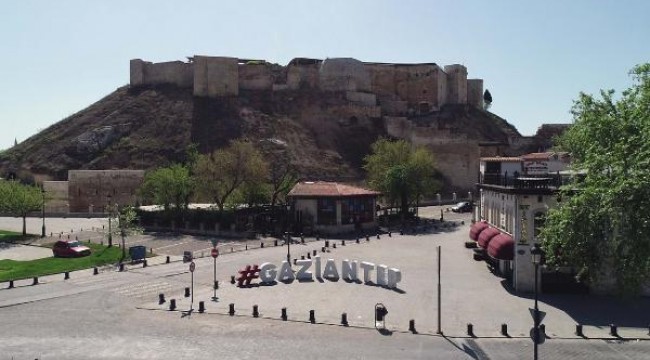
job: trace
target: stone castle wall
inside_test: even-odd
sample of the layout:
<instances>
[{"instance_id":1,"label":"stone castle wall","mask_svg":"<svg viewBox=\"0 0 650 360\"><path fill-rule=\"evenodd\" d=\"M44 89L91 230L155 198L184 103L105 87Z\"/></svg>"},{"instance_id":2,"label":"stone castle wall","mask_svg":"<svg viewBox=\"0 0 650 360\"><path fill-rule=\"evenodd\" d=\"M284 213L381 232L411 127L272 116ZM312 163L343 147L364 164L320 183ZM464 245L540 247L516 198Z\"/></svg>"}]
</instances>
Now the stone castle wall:
<instances>
[{"instance_id":1,"label":"stone castle wall","mask_svg":"<svg viewBox=\"0 0 650 360\"><path fill-rule=\"evenodd\" d=\"M109 202L113 205L118 203L120 206L127 205L134 205L137 199L136 192L142 183L144 178L144 170L70 170L68 173L68 199L70 212L86 212L91 213L104 211Z\"/></svg>"}]
</instances>

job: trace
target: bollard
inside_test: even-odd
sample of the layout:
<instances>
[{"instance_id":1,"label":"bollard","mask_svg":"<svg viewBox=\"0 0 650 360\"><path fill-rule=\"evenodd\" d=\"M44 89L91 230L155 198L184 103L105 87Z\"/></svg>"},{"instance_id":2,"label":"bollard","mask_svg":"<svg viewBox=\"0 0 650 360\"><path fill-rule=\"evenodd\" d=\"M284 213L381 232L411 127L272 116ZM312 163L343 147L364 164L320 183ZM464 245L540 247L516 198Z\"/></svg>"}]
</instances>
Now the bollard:
<instances>
[{"instance_id":1,"label":"bollard","mask_svg":"<svg viewBox=\"0 0 650 360\"><path fill-rule=\"evenodd\" d=\"M337 247L336 243L333 243L332 246L335 250Z\"/></svg>"},{"instance_id":2,"label":"bollard","mask_svg":"<svg viewBox=\"0 0 650 360\"><path fill-rule=\"evenodd\" d=\"M231 254L233 251L233 247L231 247Z\"/></svg>"},{"instance_id":3,"label":"bollard","mask_svg":"<svg viewBox=\"0 0 650 360\"><path fill-rule=\"evenodd\" d=\"M613 324L610 324L610 335L615 337L619 337L619 335L617 331L617 326Z\"/></svg>"},{"instance_id":4,"label":"bollard","mask_svg":"<svg viewBox=\"0 0 650 360\"><path fill-rule=\"evenodd\" d=\"M170 302L169 309L170 311L174 311L176 308L176 301L175 299L171 299Z\"/></svg>"},{"instance_id":5,"label":"bollard","mask_svg":"<svg viewBox=\"0 0 650 360\"><path fill-rule=\"evenodd\" d=\"M253 314L252 312L253 317L257 318L258 316L259 318L259 314L258 305L253 305Z\"/></svg>"},{"instance_id":6,"label":"bollard","mask_svg":"<svg viewBox=\"0 0 650 360\"><path fill-rule=\"evenodd\" d=\"M575 336L576 335L581 337L585 337L583 331L583 326L580 324L576 324Z\"/></svg>"},{"instance_id":7,"label":"bollard","mask_svg":"<svg viewBox=\"0 0 650 360\"><path fill-rule=\"evenodd\" d=\"M235 276L233 275L231 275L231 284L235 284Z\"/></svg>"},{"instance_id":8,"label":"bollard","mask_svg":"<svg viewBox=\"0 0 650 360\"><path fill-rule=\"evenodd\" d=\"M325 240L325 246L326 248L329 247L329 240Z\"/></svg>"},{"instance_id":9,"label":"bollard","mask_svg":"<svg viewBox=\"0 0 650 360\"><path fill-rule=\"evenodd\" d=\"M70 275L69 272L66 271L64 274L64 280L68 280L70 279Z\"/></svg>"},{"instance_id":10,"label":"bollard","mask_svg":"<svg viewBox=\"0 0 650 360\"><path fill-rule=\"evenodd\" d=\"M264 244L262 241L260 244L260 248L264 248Z\"/></svg>"},{"instance_id":11,"label":"bollard","mask_svg":"<svg viewBox=\"0 0 650 360\"><path fill-rule=\"evenodd\" d=\"M321 250L321 252L324 252L322 253L326 252L326 248L324 247L322 247Z\"/></svg>"},{"instance_id":12,"label":"bollard","mask_svg":"<svg viewBox=\"0 0 650 360\"><path fill-rule=\"evenodd\" d=\"M99 268L95 267L93 269L93 275L98 275L98 269Z\"/></svg>"},{"instance_id":13,"label":"bollard","mask_svg":"<svg viewBox=\"0 0 650 360\"><path fill-rule=\"evenodd\" d=\"M347 313L342 313L341 318L341 325L346 326L348 326Z\"/></svg>"},{"instance_id":14,"label":"bollard","mask_svg":"<svg viewBox=\"0 0 650 360\"><path fill-rule=\"evenodd\" d=\"M170 262L170 256L166 256L166 263L169 264Z\"/></svg>"},{"instance_id":15,"label":"bollard","mask_svg":"<svg viewBox=\"0 0 650 360\"><path fill-rule=\"evenodd\" d=\"M409 322L409 331L414 334L418 333L417 332L415 326L415 321L416 320L412 319Z\"/></svg>"},{"instance_id":16,"label":"bollard","mask_svg":"<svg viewBox=\"0 0 650 360\"><path fill-rule=\"evenodd\" d=\"M276 246L277 248L278 244L278 240L276 240L278 239L274 240L274 246Z\"/></svg>"},{"instance_id":17,"label":"bollard","mask_svg":"<svg viewBox=\"0 0 650 360\"><path fill-rule=\"evenodd\" d=\"M392 237L392 233L390 230L388 233L389 238L390 237Z\"/></svg>"},{"instance_id":18,"label":"bollard","mask_svg":"<svg viewBox=\"0 0 650 360\"><path fill-rule=\"evenodd\" d=\"M310 310L309 313L309 319L310 323L315 324L316 320L315 322L315 310Z\"/></svg>"},{"instance_id":19,"label":"bollard","mask_svg":"<svg viewBox=\"0 0 650 360\"><path fill-rule=\"evenodd\" d=\"M380 237L380 233L378 232L376 236L376 240L377 238L379 241Z\"/></svg>"},{"instance_id":20,"label":"bollard","mask_svg":"<svg viewBox=\"0 0 650 360\"><path fill-rule=\"evenodd\" d=\"M230 316L234 316L235 314L235 305L234 303L230 303L229 306L229 314Z\"/></svg>"},{"instance_id":21,"label":"bollard","mask_svg":"<svg viewBox=\"0 0 650 360\"><path fill-rule=\"evenodd\" d=\"M311 259L311 253L307 253L307 259Z\"/></svg>"},{"instance_id":22,"label":"bollard","mask_svg":"<svg viewBox=\"0 0 650 360\"><path fill-rule=\"evenodd\" d=\"M159 296L159 305L164 304L166 302L165 297L166 296L162 293L161 293L157 296Z\"/></svg>"},{"instance_id":23,"label":"bollard","mask_svg":"<svg viewBox=\"0 0 650 360\"><path fill-rule=\"evenodd\" d=\"M189 287L185 287L184 292L184 297L190 297L190 289Z\"/></svg>"},{"instance_id":24,"label":"bollard","mask_svg":"<svg viewBox=\"0 0 650 360\"><path fill-rule=\"evenodd\" d=\"M341 242L341 246L346 246L345 240L342 240Z\"/></svg>"},{"instance_id":25,"label":"bollard","mask_svg":"<svg viewBox=\"0 0 650 360\"><path fill-rule=\"evenodd\" d=\"M469 323L467 325L467 336L472 337L472 338L476 337L473 331L473 324Z\"/></svg>"},{"instance_id":26,"label":"bollard","mask_svg":"<svg viewBox=\"0 0 650 360\"><path fill-rule=\"evenodd\" d=\"M294 258L293 261L293 265L297 265L297 258Z\"/></svg>"},{"instance_id":27,"label":"bollard","mask_svg":"<svg viewBox=\"0 0 650 360\"><path fill-rule=\"evenodd\" d=\"M120 263L119 266L119 271L122 272L125 270L124 263Z\"/></svg>"},{"instance_id":28,"label":"bollard","mask_svg":"<svg viewBox=\"0 0 650 360\"><path fill-rule=\"evenodd\" d=\"M144 259L143 262L143 268L146 268L148 265L148 263L146 259Z\"/></svg>"},{"instance_id":29,"label":"bollard","mask_svg":"<svg viewBox=\"0 0 650 360\"><path fill-rule=\"evenodd\" d=\"M246 242L245 246L245 250L248 250L248 246Z\"/></svg>"},{"instance_id":30,"label":"bollard","mask_svg":"<svg viewBox=\"0 0 650 360\"><path fill-rule=\"evenodd\" d=\"M281 318L283 321L287 321L288 317L287 316L287 308L285 307L284 306L281 310Z\"/></svg>"},{"instance_id":31,"label":"bollard","mask_svg":"<svg viewBox=\"0 0 650 360\"><path fill-rule=\"evenodd\" d=\"M14 288L14 280L10 280L9 282L8 289L10 289Z\"/></svg>"},{"instance_id":32,"label":"bollard","mask_svg":"<svg viewBox=\"0 0 650 360\"><path fill-rule=\"evenodd\" d=\"M360 240L358 236L357 235L356 242L358 245L360 242Z\"/></svg>"},{"instance_id":33,"label":"bollard","mask_svg":"<svg viewBox=\"0 0 650 360\"><path fill-rule=\"evenodd\" d=\"M370 240L369 235L366 234L366 241L369 242Z\"/></svg>"},{"instance_id":34,"label":"bollard","mask_svg":"<svg viewBox=\"0 0 650 360\"><path fill-rule=\"evenodd\" d=\"M300 236L301 240L301 244L305 244L305 241L304 236L301 232Z\"/></svg>"},{"instance_id":35,"label":"bollard","mask_svg":"<svg viewBox=\"0 0 650 360\"><path fill-rule=\"evenodd\" d=\"M205 311L205 306L204 301L200 301L199 303L199 307L198 312L200 313L204 313Z\"/></svg>"},{"instance_id":36,"label":"bollard","mask_svg":"<svg viewBox=\"0 0 650 360\"><path fill-rule=\"evenodd\" d=\"M402 227L399 232L400 235L404 235L404 230Z\"/></svg>"},{"instance_id":37,"label":"bollard","mask_svg":"<svg viewBox=\"0 0 650 360\"><path fill-rule=\"evenodd\" d=\"M33 281L32 285L38 285L39 282L38 277L33 277Z\"/></svg>"},{"instance_id":38,"label":"bollard","mask_svg":"<svg viewBox=\"0 0 650 360\"><path fill-rule=\"evenodd\" d=\"M317 254L317 250L313 250L312 256L316 256Z\"/></svg>"},{"instance_id":39,"label":"bollard","mask_svg":"<svg viewBox=\"0 0 650 360\"><path fill-rule=\"evenodd\" d=\"M506 337L509 337L508 333L507 324L502 324L501 327L501 334Z\"/></svg>"}]
</instances>

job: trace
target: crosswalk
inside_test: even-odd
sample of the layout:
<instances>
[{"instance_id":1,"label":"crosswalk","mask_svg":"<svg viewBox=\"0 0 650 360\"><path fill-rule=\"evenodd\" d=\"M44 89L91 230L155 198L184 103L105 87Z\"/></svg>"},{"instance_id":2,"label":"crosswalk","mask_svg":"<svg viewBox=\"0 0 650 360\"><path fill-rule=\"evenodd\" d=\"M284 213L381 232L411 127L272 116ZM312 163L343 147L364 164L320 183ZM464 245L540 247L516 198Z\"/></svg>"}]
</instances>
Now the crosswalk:
<instances>
[{"instance_id":1,"label":"crosswalk","mask_svg":"<svg viewBox=\"0 0 650 360\"><path fill-rule=\"evenodd\" d=\"M170 283L163 281L154 281L152 282L146 282L113 287L108 289L113 292L126 297L138 299L156 299L159 293L169 293L173 287Z\"/></svg>"}]
</instances>

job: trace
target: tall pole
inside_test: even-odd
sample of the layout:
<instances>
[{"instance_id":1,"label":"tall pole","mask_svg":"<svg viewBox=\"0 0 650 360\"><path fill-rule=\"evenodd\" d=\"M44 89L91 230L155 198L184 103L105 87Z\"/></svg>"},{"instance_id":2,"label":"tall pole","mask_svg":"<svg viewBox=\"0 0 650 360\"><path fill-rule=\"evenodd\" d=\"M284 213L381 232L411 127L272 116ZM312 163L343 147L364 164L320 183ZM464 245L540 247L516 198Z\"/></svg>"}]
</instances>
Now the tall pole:
<instances>
[{"instance_id":1,"label":"tall pole","mask_svg":"<svg viewBox=\"0 0 650 360\"><path fill-rule=\"evenodd\" d=\"M538 265L536 262L534 265L535 270L534 283L534 330L534 360L538 360L538 353L539 331L539 321L538 298Z\"/></svg>"},{"instance_id":2,"label":"tall pole","mask_svg":"<svg viewBox=\"0 0 650 360\"><path fill-rule=\"evenodd\" d=\"M212 300L215 301L217 301L216 291L217 287L216 272L216 257L213 256L213 262L214 266L213 271L213 296ZM215 248L216 250L216 247Z\"/></svg>"},{"instance_id":3,"label":"tall pole","mask_svg":"<svg viewBox=\"0 0 650 360\"><path fill-rule=\"evenodd\" d=\"M45 236L46 229L45 224L45 191L43 186L42 189L42 232L41 237L44 238Z\"/></svg>"},{"instance_id":4,"label":"tall pole","mask_svg":"<svg viewBox=\"0 0 650 360\"><path fill-rule=\"evenodd\" d=\"M441 247L440 244L437 248L438 272L437 295L437 303L438 301L437 309L438 313L437 322L437 334L442 334L441 325Z\"/></svg>"},{"instance_id":5,"label":"tall pole","mask_svg":"<svg viewBox=\"0 0 650 360\"><path fill-rule=\"evenodd\" d=\"M111 200L111 196L109 193L108 198L108 226L109 224L108 233L108 246L111 247L112 245L112 211Z\"/></svg>"},{"instance_id":6,"label":"tall pole","mask_svg":"<svg viewBox=\"0 0 650 360\"><path fill-rule=\"evenodd\" d=\"M291 239L290 234L289 213L289 211L288 204L285 204L286 213L285 224L287 224L286 238L287 246L287 262L291 265L290 246Z\"/></svg>"},{"instance_id":7,"label":"tall pole","mask_svg":"<svg viewBox=\"0 0 650 360\"><path fill-rule=\"evenodd\" d=\"M193 278L193 271L191 271L191 300L190 311L194 310L193 309L193 298L194 292L193 287L194 283Z\"/></svg>"}]
</instances>

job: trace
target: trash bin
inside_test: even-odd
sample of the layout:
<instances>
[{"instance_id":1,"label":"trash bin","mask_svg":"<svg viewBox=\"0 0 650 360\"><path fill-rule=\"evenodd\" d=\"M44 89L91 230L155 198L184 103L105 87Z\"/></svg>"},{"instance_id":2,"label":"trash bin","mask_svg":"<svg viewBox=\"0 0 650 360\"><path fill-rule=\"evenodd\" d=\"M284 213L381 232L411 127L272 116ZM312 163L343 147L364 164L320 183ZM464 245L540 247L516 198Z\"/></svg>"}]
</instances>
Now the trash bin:
<instances>
[{"instance_id":1,"label":"trash bin","mask_svg":"<svg viewBox=\"0 0 650 360\"><path fill-rule=\"evenodd\" d=\"M139 246L135 246L129 247L129 253L132 262L139 262L143 261L146 257L146 247L141 245Z\"/></svg>"}]
</instances>

